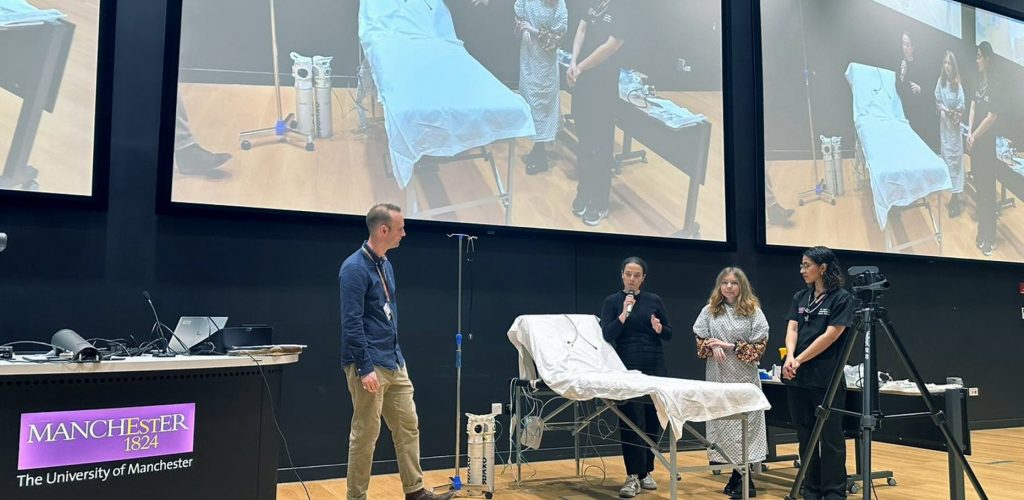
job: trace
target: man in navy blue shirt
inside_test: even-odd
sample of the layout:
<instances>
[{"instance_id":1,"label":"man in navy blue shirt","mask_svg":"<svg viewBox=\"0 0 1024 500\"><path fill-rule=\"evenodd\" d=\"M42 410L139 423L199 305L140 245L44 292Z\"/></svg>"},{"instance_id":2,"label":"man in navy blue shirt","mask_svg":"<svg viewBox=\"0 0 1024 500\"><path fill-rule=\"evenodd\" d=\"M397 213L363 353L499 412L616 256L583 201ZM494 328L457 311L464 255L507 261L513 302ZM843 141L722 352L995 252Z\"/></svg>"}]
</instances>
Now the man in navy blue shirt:
<instances>
[{"instance_id":1,"label":"man in navy blue shirt","mask_svg":"<svg viewBox=\"0 0 1024 500\"><path fill-rule=\"evenodd\" d=\"M413 397L414 390L398 342L398 317L397 288L392 265L384 254L397 246L405 235L403 218L400 207L392 204L378 204L371 208L366 217L369 239L343 262L339 273L342 319L342 361L353 405L348 461L347 494L349 500L366 500L373 455L382 416L391 431L404 493L407 500L449 499L452 493L438 496L424 489L420 459L418 418Z\"/></svg>"}]
</instances>

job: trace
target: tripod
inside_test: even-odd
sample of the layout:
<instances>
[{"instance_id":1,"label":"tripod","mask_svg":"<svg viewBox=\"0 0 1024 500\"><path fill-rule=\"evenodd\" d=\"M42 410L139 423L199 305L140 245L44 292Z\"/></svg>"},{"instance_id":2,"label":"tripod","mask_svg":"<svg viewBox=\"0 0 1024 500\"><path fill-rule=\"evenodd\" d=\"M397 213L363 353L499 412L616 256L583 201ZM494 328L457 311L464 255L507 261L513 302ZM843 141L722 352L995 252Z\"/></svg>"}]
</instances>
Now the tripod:
<instances>
[{"instance_id":1,"label":"tripod","mask_svg":"<svg viewBox=\"0 0 1024 500\"><path fill-rule=\"evenodd\" d=\"M983 500L988 498L965 456L962 448L955 440L947 422L945 414L935 408L919 373L889 320L887 310L878 303L884 289L890 285L878 272L877 267L855 267L850 268L849 275L856 276L853 289L856 294L856 317L831 379L823 402L816 410L817 420L801 459L801 465L791 490L785 499L796 500L809 466L819 442L824 425L832 412L838 413L837 419L844 416L857 417L859 424L860 457L864 500L871 500L872 481L871 454L872 433L884 419L903 419L929 416L942 434L948 449L954 453L955 465L952 460L949 466L959 465L967 475L978 496ZM878 330L882 331L891 342L900 360L909 372L927 408L927 412L890 415L883 415L878 407L878 370L875 357L875 337ZM864 362L862 405L860 413L832 407L833 400L840 383L845 383L844 368L861 332L864 336ZM951 483L955 476L951 473Z\"/></svg>"},{"instance_id":2,"label":"tripod","mask_svg":"<svg viewBox=\"0 0 1024 500\"><path fill-rule=\"evenodd\" d=\"M295 127L295 114L291 113L285 117L282 111L280 76L275 7L275 0L269 0L270 14L270 24L272 44L273 71L276 100L277 119L274 126L239 132L240 147L244 150L250 150L254 145L248 138L269 135L275 135L279 141L289 143L288 138L292 136L305 140L304 146L307 151L314 151L315 147L313 134L303 134Z\"/></svg>"}]
</instances>

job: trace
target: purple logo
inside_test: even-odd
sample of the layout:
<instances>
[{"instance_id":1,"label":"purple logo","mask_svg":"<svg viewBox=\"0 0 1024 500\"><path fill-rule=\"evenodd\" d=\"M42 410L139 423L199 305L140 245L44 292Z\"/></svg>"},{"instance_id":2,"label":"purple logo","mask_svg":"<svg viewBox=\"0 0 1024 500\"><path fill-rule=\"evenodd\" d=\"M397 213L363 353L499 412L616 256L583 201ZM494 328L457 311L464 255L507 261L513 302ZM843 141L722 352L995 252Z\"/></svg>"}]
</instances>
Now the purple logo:
<instances>
[{"instance_id":1,"label":"purple logo","mask_svg":"<svg viewBox=\"0 0 1024 500\"><path fill-rule=\"evenodd\" d=\"M134 459L193 452L195 403L180 404L73 411L26 413L21 416L18 463L18 470L24 470Z\"/></svg>"}]
</instances>

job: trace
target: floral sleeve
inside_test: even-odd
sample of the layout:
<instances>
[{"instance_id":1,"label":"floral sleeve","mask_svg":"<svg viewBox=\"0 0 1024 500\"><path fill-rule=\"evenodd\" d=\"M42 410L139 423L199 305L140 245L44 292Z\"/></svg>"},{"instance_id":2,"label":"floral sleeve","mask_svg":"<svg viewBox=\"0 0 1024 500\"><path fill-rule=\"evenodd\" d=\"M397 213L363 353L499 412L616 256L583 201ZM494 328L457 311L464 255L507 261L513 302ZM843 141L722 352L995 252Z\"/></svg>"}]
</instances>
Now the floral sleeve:
<instances>
[{"instance_id":1,"label":"floral sleeve","mask_svg":"<svg viewBox=\"0 0 1024 500\"><path fill-rule=\"evenodd\" d=\"M769 326L763 312L759 309L757 309L752 320L752 324L750 338L746 341L740 341L736 342L735 352L738 359L742 361L754 364L758 363L766 350L769 330Z\"/></svg>"},{"instance_id":2,"label":"floral sleeve","mask_svg":"<svg viewBox=\"0 0 1024 500\"><path fill-rule=\"evenodd\" d=\"M711 348L707 344L712 339L707 339L696 336L697 350L697 354L698 358L703 359L707 359L711 358L713 354Z\"/></svg>"}]
</instances>

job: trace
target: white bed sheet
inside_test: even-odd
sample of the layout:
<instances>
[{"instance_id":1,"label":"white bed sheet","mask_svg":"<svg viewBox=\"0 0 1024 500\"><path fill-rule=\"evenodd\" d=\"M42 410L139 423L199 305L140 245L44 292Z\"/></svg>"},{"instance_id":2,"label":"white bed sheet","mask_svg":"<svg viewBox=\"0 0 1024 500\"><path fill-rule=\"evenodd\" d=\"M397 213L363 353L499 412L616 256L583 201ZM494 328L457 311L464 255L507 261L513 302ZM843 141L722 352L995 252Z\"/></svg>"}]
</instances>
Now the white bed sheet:
<instances>
[{"instance_id":1,"label":"white bed sheet","mask_svg":"<svg viewBox=\"0 0 1024 500\"><path fill-rule=\"evenodd\" d=\"M501 140L536 135L530 109L524 99L501 82L468 53L456 35L450 12L443 0L364 0L360 2L359 39L370 66L384 112L392 166L397 181L403 189L411 180L415 163L424 156L448 157Z\"/></svg>"},{"instance_id":2,"label":"white bed sheet","mask_svg":"<svg viewBox=\"0 0 1024 500\"><path fill-rule=\"evenodd\" d=\"M856 131L870 171L870 180L876 218L882 230L886 228L890 209L895 206L906 206L937 191L952 189L952 184L946 164L913 130L905 116L900 98L895 89L895 73L890 70L851 62L845 74L853 95L853 114Z\"/></svg>"},{"instance_id":3,"label":"white bed sheet","mask_svg":"<svg viewBox=\"0 0 1024 500\"><path fill-rule=\"evenodd\" d=\"M597 317L589 315L525 315L517 318L508 332L508 337L519 353L519 377L533 380L540 379L560 396L573 400L607 399L624 400L651 394L663 428L670 423L676 436L683 436L683 424L689 421L706 421L753 411L770 409L770 405L761 390L752 384L712 382L649 376L634 370L627 370L612 346L605 342Z\"/></svg>"}]
</instances>

